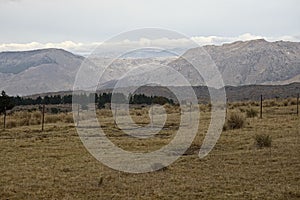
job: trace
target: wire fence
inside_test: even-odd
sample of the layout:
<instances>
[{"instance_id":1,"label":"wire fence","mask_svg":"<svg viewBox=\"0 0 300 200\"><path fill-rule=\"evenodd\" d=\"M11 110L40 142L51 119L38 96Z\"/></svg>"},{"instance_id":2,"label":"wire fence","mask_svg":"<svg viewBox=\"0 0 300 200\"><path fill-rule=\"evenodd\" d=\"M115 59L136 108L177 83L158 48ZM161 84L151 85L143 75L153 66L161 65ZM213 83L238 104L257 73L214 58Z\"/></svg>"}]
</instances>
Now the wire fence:
<instances>
[{"instance_id":1,"label":"wire fence","mask_svg":"<svg viewBox=\"0 0 300 200\"><path fill-rule=\"evenodd\" d=\"M227 103L226 108L226 115L230 109L238 108L243 109L243 107L249 107L256 108L259 112L259 118L263 119L265 115L295 115L299 116L299 94L297 94L296 98L276 99L264 99L263 95L260 96L260 101L242 102L233 102ZM67 109L65 105L63 109L56 105L48 105L42 104L44 105L37 105L27 108L31 111L33 110L37 111L41 113L40 118L41 131L44 131L45 119L45 114L49 112L55 114L59 113L62 109L63 112L68 112L68 107ZM11 113L5 110L3 114L2 127L5 130L7 127L7 118ZM77 117L73 121L77 127L80 123L80 111L82 110L80 104L77 107ZM187 104L187 112L192 112L191 104ZM153 111L151 111L151 120L153 120ZM115 116L117 112L116 108L114 108ZM210 107L212 105L208 104L206 106ZM71 104L69 110L71 112ZM73 120L67 120L71 122ZM25 125L30 125L28 124L25 123ZM284 107L284 109L281 108ZM201 113L201 107L200 110Z\"/></svg>"}]
</instances>

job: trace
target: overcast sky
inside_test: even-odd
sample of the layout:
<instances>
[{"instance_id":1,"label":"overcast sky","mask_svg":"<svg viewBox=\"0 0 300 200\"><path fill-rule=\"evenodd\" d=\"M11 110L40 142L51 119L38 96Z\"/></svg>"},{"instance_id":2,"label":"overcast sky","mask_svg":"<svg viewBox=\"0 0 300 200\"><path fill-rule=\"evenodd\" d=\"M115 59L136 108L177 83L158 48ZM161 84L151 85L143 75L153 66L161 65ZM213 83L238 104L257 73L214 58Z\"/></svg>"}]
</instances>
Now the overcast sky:
<instances>
[{"instance_id":1,"label":"overcast sky","mask_svg":"<svg viewBox=\"0 0 300 200\"><path fill-rule=\"evenodd\" d=\"M65 48L72 51L85 51L102 41L122 32L145 27L155 27L171 29L182 33L196 40L201 44L218 44L238 40L246 40L264 37L269 40L283 40L300 41L300 1L296 0L208 0L204 1L194 0L126 0L47 0L0 0L0 51L53 47Z\"/></svg>"}]
</instances>

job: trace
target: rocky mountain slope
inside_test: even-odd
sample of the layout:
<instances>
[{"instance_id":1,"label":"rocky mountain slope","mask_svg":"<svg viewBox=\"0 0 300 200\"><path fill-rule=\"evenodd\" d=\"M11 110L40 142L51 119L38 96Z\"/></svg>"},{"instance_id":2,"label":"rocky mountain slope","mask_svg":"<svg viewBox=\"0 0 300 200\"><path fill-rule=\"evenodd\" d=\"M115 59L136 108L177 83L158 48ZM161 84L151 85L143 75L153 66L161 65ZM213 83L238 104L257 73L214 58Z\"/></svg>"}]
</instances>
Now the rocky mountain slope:
<instances>
[{"instance_id":1,"label":"rocky mountain slope","mask_svg":"<svg viewBox=\"0 0 300 200\"><path fill-rule=\"evenodd\" d=\"M300 43L279 41L275 42L268 42L262 39L256 40L242 42L240 41L229 44L225 44L221 46L205 46L204 48L211 57L222 74L225 85L230 85L234 86L256 84L278 84L282 83L286 84L294 82L300 81ZM191 49L185 54L193 54L195 50Z\"/></svg>"},{"instance_id":2,"label":"rocky mountain slope","mask_svg":"<svg viewBox=\"0 0 300 200\"><path fill-rule=\"evenodd\" d=\"M38 50L22 52L6 52L0 53L0 80L1 90L6 90L8 94L19 95L24 95L50 91L58 91L72 88L75 76L78 69L84 58L61 49L41 49L43 50Z\"/></svg>"},{"instance_id":3,"label":"rocky mountain slope","mask_svg":"<svg viewBox=\"0 0 300 200\"><path fill-rule=\"evenodd\" d=\"M288 84L294 82L300 82L300 43L279 41L277 42L268 42L262 39L242 42L240 41L219 46L211 45L203 47L212 58L222 75L225 85L238 86L242 85L265 84ZM23 52L4 52L0 53L0 89L12 95L27 95L39 93L72 90L77 71L84 60L84 57L78 56L61 49L43 49ZM150 58L146 58L143 51L143 58L124 58L115 60L113 64L105 73L104 77L99 84L105 88L112 87L120 77L130 70L142 65L157 65L161 64L169 66L183 74L194 86L204 83L189 63L182 58L177 59L164 57ZM106 65L111 59L102 59L97 58L92 61L96 64L93 69L95 72ZM190 49L183 55L192 58L199 56L196 49ZM170 77L174 86L178 86L176 81L176 77ZM161 73L156 73L157 77L163 79L167 78Z\"/></svg>"}]
</instances>

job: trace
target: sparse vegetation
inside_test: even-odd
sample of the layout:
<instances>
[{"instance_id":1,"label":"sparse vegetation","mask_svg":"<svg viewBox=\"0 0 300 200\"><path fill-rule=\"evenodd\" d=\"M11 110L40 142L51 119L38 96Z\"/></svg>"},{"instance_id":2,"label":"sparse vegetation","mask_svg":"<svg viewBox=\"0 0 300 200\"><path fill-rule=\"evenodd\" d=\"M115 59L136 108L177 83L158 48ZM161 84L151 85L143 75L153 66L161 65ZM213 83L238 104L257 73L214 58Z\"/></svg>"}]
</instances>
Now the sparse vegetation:
<instances>
[{"instance_id":1,"label":"sparse vegetation","mask_svg":"<svg viewBox=\"0 0 300 200\"><path fill-rule=\"evenodd\" d=\"M48 123L56 123L60 121L61 120L59 115L49 114L51 115L46 115L45 118L45 122Z\"/></svg>"},{"instance_id":2,"label":"sparse vegetation","mask_svg":"<svg viewBox=\"0 0 300 200\"><path fill-rule=\"evenodd\" d=\"M8 120L6 123L6 128L13 128L17 126L17 124L16 120Z\"/></svg>"},{"instance_id":3,"label":"sparse vegetation","mask_svg":"<svg viewBox=\"0 0 300 200\"><path fill-rule=\"evenodd\" d=\"M271 136L269 135L263 134L259 134L255 136L256 146L260 148L266 147L270 147L272 142Z\"/></svg>"},{"instance_id":4,"label":"sparse vegetation","mask_svg":"<svg viewBox=\"0 0 300 200\"><path fill-rule=\"evenodd\" d=\"M248 108L250 109L246 109L246 115L248 118L252 118L257 117L258 113L258 111L257 110L253 108Z\"/></svg>"},{"instance_id":5,"label":"sparse vegetation","mask_svg":"<svg viewBox=\"0 0 300 200\"><path fill-rule=\"evenodd\" d=\"M243 114L238 112L232 112L234 113L230 113L226 120L223 130L232 129L239 129L244 127L245 123L245 118Z\"/></svg>"},{"instance_id":6,"label":"sparse vegetation","mask_svg":"<svg viewBox=\"0 0 300 200\"><path fill-rule=\"evenodd\" d=\"M37 109L33 111L17 111L10 113L7 117L7 130L0 130L0 140L1 152L0 167L2 174L0 181L0 196L4 199L63 199L107 199L118 198L123 199L130 198L134 195L141 199L167 199L175 197L193 199L205 198L210 199L265 199L288 199L299 196L299 177L296 172L300 163L297 149L299 145L297 141L299 124L299 117L290 114L290 110L294 110L296 106L290 105L283 107L280 101L275 107L266 107L263 120L248 118L246 122L247 110L252 109L256 110L260 108L248 104L237 106L233 109L228 109L227 123L232 124L227 134L222 134L216 145L209 155L203 159L198 159L198 153L210 121L210 114L208 105L200 105L201 111L199 127L199 131L193 143L187 153L167 168L163 167L159 172L143 174L130 174L116 171L100 163L89 154L82 144L74 129L72 113L65 113L51 114L49 109L45 116L49 122L45 124L44 132L40 131L41 112ZM164 106L168 115L164 129L155 136L148 139L139 139L130 137L114 126L111 109L105 109L97 110L97 115L105 133L114 144L127 151L140 152L151 152L159 149L170 142L178 129L181 110L177 107L168 104ZM150 121L148 106L139 105L131 108L130 112L133 119L137 124L147 125ZM239 131L230 129L234 127L245 127ZM151 167L155 169L160 168L160 164L155 164ZM271 150L263 147L274 146L270 155ZM184 108L181 112L186 112L190 108ZM216 184L225 187L215 187ZM84 116L79 117L84 121ZM283 165L285 170L280 170ZM240 112L240 108L246 112ZM277 190L273 189L276 184Z\"/></svg>"}]
</instances>

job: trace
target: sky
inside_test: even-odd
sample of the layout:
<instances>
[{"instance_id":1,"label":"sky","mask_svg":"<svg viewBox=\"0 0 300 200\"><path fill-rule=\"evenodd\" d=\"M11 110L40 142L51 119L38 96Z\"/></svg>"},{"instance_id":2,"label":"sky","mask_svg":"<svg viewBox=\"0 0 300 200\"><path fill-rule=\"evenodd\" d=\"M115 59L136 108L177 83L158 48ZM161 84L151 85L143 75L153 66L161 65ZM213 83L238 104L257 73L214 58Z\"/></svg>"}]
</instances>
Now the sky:
<instances>
[{"instance_id":1,"label":"sky","mask_svg":"<svg viewBox=\"0 0 300 200\"><path fill-rule=\"evenodd\" d=\"M85 53L90 51L102 42L120 33L140 28L153 27L173 30L183 34L202 45L209 44L220 44L233 41L263 38L270 41L282 40L293 41L300 41L300 11L300 1L296 0L210 0L203 1L196 0L102 0L0 0L0 51L23 50L42 48L62 48L77 53Z\"/></svg>"}]
</instances>

